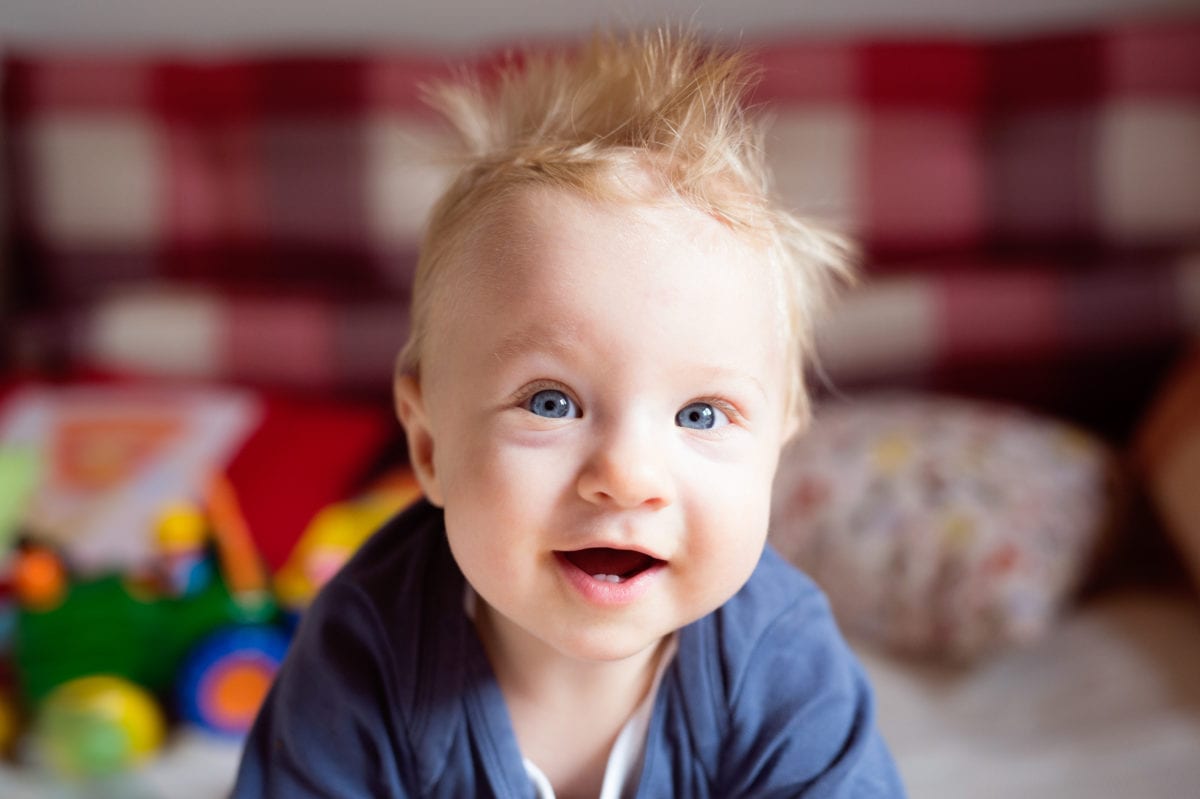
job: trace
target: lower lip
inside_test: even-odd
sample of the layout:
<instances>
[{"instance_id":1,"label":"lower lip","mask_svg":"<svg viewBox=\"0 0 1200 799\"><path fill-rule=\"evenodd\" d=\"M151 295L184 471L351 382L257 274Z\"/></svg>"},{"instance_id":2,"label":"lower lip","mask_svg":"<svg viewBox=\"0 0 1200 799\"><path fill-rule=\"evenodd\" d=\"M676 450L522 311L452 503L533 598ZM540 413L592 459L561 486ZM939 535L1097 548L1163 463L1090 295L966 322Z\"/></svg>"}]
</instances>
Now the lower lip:
<instances>
[{"instance_id":1,"label":"lower lip","mask_svg":"<svg viewBox=\"0 0 1200 799\"><path fill-rule=\"evenodd\" d=\"M663 562L658 562L634 576L616 583L595 579L573 564L560 553L554 553L561 572L569 583L590 603L602 606L618 606L632 603L641 597L648 591L659 574L667 565Z\"/></svg>"}]
</instances>

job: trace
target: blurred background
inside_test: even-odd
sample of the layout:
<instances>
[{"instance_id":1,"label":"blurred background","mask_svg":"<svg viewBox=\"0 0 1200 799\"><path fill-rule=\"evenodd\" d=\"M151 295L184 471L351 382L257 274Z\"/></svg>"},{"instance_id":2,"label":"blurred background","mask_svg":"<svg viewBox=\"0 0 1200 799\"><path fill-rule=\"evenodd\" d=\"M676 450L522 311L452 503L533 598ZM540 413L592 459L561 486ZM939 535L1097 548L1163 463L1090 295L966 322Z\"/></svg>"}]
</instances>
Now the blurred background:
<instances>
[{"instance_id":1,"label":"blurred background","mask_svg":"<svg viewBox=\"0 0 1200 799\"><path fill-rule=\"evenodd\" d=\"M13 41L117 46L158 45L211 47L252 46L336 48L342 46L407 44L469 47L551 35L575 36L600 24L648 24L663 20L688 21L705 30L727 37L744 33L756 35L795 31L827 33L967 32L994 33L1092 24L1146 13L1185 16L1196 7L1190 0L1017 0L1001 5L966 0L907 0L883 3L866 0L811 0L799 4L782 0L748 0L740 3L663 0L552 3L535 0L491 4L469 0L451 0L441 3L410 3L381 0L347 0L336 13L320 2L277 0L219 0L206 4L177 0L155 3L138 0L110 0L102 9L66 0L11 0L6 4L5 27Z\"/></svg>"},{"instance_id":2,"label":"blurred background","mask_svg":"<svg viewBox=\"0 0 1200 799\"><path fill-rule=\"evenodd\" d=\"M570 47L598 26L686 22L718 42L749 47L763 77L749 101L763 120L777 193L788 206L854 236L862 246L864 279L820 326L820 356L809 371L818 402L813 431L785 453L777 481L772 543L820 582L878 687L880 721L915 797L1182 797L1200 786L1200 602L1200 6L1193 0L839 0L724 2L574 2L195 0L6 0L0 10L0 742L2 796L221 796L230 786L240 737L310 596L382 519L414 496L389 398L392 361L406 334L408 291L424 216L450 175L430 158L444 132L420 102L420 85L467 70L492 71L514 50Z\"/></svg>"}]
</instances>

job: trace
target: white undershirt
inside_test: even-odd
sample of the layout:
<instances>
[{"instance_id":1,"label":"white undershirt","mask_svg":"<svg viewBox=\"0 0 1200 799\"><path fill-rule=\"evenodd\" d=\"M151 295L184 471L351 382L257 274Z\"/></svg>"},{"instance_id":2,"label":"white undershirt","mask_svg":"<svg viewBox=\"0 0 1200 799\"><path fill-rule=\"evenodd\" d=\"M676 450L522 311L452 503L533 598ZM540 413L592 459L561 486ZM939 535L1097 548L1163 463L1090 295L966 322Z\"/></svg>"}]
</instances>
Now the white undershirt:
<instances>
[{"instance_id":1,"label":"white undershirt","mask_svg":"<svg viewBox=\"0 0 1200 799\"><path fill-rule=\"evenodd\" d=\"M647 735L655 701L661 681L667 667L673 659L678 647L677 636L673 632L665 641L649 691L621 729L608 757L601 789L598 799L620 799L635 794L640 775ZM527 758L523 758L523 764L527 774L536 788L538 799L556 799L552 785L540 768ZM472 588L467 585L464 598L464 607L469 618L474 622L477 598Z\"/></svg>"}]
</instances>

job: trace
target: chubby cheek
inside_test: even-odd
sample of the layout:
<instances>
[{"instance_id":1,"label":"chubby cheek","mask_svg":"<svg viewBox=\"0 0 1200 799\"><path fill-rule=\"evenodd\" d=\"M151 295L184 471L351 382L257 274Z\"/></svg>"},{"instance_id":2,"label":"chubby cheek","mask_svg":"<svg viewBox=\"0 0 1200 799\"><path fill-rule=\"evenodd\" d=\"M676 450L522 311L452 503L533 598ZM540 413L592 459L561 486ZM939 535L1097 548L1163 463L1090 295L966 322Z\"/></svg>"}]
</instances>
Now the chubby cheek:
<instances>
[{"instance_id":1,"label":"chubby cheek","mask_svg":"<svg viewBox=\"0 0 1200 799\"><path fill-rule=\"evenodd\" d=\"M714 514L705 543L709 560L722 575L728 575L727 580L735 583L748 577L761 555L767 534L768 514L765 502L755 499L735 503L735 510L727 506L724 513Z\"/></svg>"},{"instance_id":2,"label":"chubby cheek","mask_svg":"<svg viewBox=\"0 0 1200 799\"><path fill-rule=\"evenodd\" d=\"M465 541L470 536L473 548L492 558L508 556L536 542L529 534L538 527L538 520L552 508L562 480L562 464L556 469L552 457L532 457L529 452L507 443L503 437L480 431L466 436L448 453L443 465L446 521L453 537Z\"/></svg>"},{"instance_id":3,"label":"chubby cheek","mask_svg":"<svg viewBox=\"0 0 1200 799\"><path fill-rule=\"evenodd\" d=\"M697 497L689 516L688 567L686 577L695 612L699 615L718 606L739 590L751 574L759 559L766 539L770 505L769 474L765 477L748 474L741 479L731 475L722 483L712 485L710 490ZM762 479L767 479L767 488L763 488Z\"/></svg>"}]
</instances>

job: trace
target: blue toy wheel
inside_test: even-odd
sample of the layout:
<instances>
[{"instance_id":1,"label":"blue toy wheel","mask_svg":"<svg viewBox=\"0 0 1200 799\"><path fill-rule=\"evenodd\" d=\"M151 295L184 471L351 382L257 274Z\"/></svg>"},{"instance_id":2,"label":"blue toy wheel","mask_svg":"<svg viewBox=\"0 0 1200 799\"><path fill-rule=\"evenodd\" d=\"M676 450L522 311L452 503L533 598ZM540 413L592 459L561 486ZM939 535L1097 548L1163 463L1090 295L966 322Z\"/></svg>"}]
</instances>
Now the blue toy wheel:
<instances>
[{"instance_id":1,"label":"blue toy wheel","mask_svg":"<svg viewBox=\"0 0 1200 799\"><path fill-rule=\"evenodd\" d=\"M181 717L204 729L222 736L239 737L247 733L268 690L288 647L289 637L278 628L265 626L234 626L220 629L205 638L191 650L185 660L177 682L177 696Z\"/></svg>"}]
</instances>

